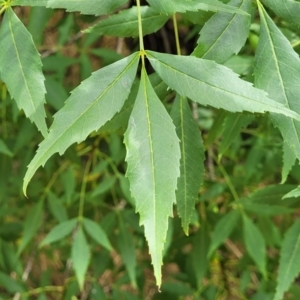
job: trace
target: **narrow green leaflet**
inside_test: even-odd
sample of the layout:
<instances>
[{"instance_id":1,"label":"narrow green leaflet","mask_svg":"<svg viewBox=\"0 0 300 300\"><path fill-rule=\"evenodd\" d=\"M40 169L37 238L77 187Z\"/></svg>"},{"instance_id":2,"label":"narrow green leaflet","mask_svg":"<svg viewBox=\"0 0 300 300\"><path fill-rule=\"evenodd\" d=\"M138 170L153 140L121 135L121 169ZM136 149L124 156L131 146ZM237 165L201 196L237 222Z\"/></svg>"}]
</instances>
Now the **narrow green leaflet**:
<instances>
[{"instance_id":1,"label":"narrow green leaflet","mask_svg":"<svg viewBox=\"0 0 300 300\"><path fill-rule=\"evenodd\" d=\"M274 300L279 300L283 299L284 294L289 288L293 281L298 275L300 271L300 266L299 262L300 256L300 219L298 219L289 229L286 233L282 244L281 253L278 272L276 292Z\"/></svg>"},{"instance_id":2,"label":"narrow green leaflet","mask_svg":"<svg viewBox=\"0 0 300 300\"><path fill-rule=\"evenodd\" d=\"M27 217L24 223L24 234L22 238L21 242L18 248L18 255L20 255L26 247L28 244L36 234L38 230L39 230L42 223L44 202L41 199L31 210L27 216Z\"/></svg>"},{"instance_id":3,"label":"narrow green leaflet","mask_svg":"<svg viewBox=\"0 0 300 300\"><path fill-rule=\"evenodd\" d=\"M171 116L176 127L176 131L180 141L181 154L180 169L180 176L178 179L176 195L176 201L178 213L182 220L182 226L186 234L188 235L188 228L190 221L191 215L195 208L195 202L198 197L198 193L202 182L204 170L204 149L201 134L195 122L186 98L179 96L177 96L172 108Z\"/></svg>"},{"instance_id":4,"label":"narrow green leaflet","mask_svg":"<svg viewBox=\"0 0 300 300\"><path fill-rule=\"evenodd\" d=\"M286 181L289 174L296 161L297 160L295 156L294 151L288 144L284 142L283 145L283 161L282 174L282 178L281 183L283 183Z\"/></svg>"},{"instance_id":5,"label":"narrow green leaflet","mask_svg":"<svg viewBox=\"0 0 300 300\"><path fill-rule=\"evenodd\" d=\"M164 14L170 15L177 12L195 11L199 10L212 11L223 11L231 13L237 13L241 14L248 15L247 13L242 10L238 9L237 8L223 3L217 0L165 0L163 1L159 0L147 0L148 3L156 10Z\"/></svg>"},{"instance_id":6,"label":"narrow green leaflet","mask_svg":"<svg viewBox=\"0 0 300 300\"><path fill-rule=\"evenodd\" d=\"M108 250L110 251L113 249L111 244L105 232L99 224L94 221L90 220L91 219L84 218L83 221L83 225L86 232L100 245L104 247Z\"/></svg>"},{"instance_id":7,"label":"narrow green leaflet","mask_svg":"<svg viewBox=\"0 0 300 300\"><path fill-rule=\"evenodd\" d=\"M299 1L289 0L263 0L262 2L265 4L270 8L279 16L289 22L294 23L300 25L300 17L299 19L300 11L300 3Z\"/></svg>"},{"instance_id":8,"label":"narrow green leaflet","mask_svg":"<svg viewBox=\"0 0 300 300\"><path fill-rule=\"evenodd\" d=\"M300 186L296 187L298 188L292 190L283 196L282 199L285 199L295 197L300 197Z\"/></svg>"},{"instance_id":9,"label":"narrow green leaflet","mask_svg":"<svg viewBox=\"0 0 300 300\"><path fill-rule=\"evenodd\" d=\"M111 16L106 19L102 20L98 23L92 27L85 30L85 32L92 33L103 34L112 36L125 37L135 37L139 36L138 17L137 7L135 6L128 9L123 10L119 13ZM169 17L160 13L152 8L148 6L141 6L141 15L143 31L143 35L146 35L155 32L161 28L167 21Z\"/></svg>"},{"instance_id":10,"label":"narrow green leaflet","mask_svg":"<svg viewBox=\"0 0 300 300\"><path fill-rule=\"evenodd\" d=\"M217 223L216 223L214 231L211 237L211 242L208 253L208 257L210 257L217 248L229 237L240 218L240 214L237 210L233 210L221 217Z\"/></svg>"},{"instance_id":11,"label":"narrow green leaflet","mask_svg":"<svg viewBox=\"0 0 300 300\"><path fill-rule=\"evenodd\" d=\"M86 0L13 0L11 5L32 6L45 6L49 8L61 8L65 9L70 12L77 11L83 14L100 15L105 15L113 12L122 5L126 3L129 0L89 0L89 2L87 5Z\"/></svg>"},{"instance_id":12,"label":"narrow green leaflet","mask_svg":"<svg viewBox=\"0 0 300 300\"><path fill-rule=\"evenodd\" d=\"M137 278L136 270L137 264L136 255L136 251L133 236L129 228L125 225L123 220L121 216L120 218L119 223L119 230L118 239L117 239L119 251L123 261L126 268L132 285L136 288L137 286L136 278Z\"/></svg>"},{"instance_id":13,"label":"narrow green leaflet","mask_svg":"<svg viewBox=\"0 0 300 300\"><path fill-rule=\"evenodd\" d=\"M39 247L43 247L45 245L50 244L59 240L60 240L70 234L74 229L77 223L77 219L73 219L66 221L59 224L52 228L50 232L48 234L42 241L39 245Z\"/></svg>"},{"instance_id":14,"label":"narrow green leaflet","mask_svg":"<svg viewBox=\"0 0 300 300\"><path fill-rule=\"evenodd\" d=\"M258 228L248 216L244 215L243 218L243 229L244 235L243 233L246 248L248 253L253 260L256 264L259 270L265 278L267 277L266 266L266 246L265 241L261 233Z\"/></svg>"},{"instance_id":15,"label":"narrow green leaflet","mask_svg":"<svg viewBox=\"0 0 300 300\"><path fill-rule=\"evenodd\" d=\"M245 111L262 113L268 111L286 115L295 118L299 118L298 114L286 108L281 104L268 98L264 92L253 87L250 83L240 79L237 74L234 73L229 69L212 61L201 59L191 56L180 56L168 54L164 54L151 51L146 51L147 56L151 64L160 77L166 82L168 86L178 92L181 96L185 96L203 105L210 105L217 108L221 108L233 112L238 112Z\"/></svg>"},{"instance_id":16,"label":"narrow green leaflet","mask_svg":"<svg viewBox=\"0 0 300 300\"><path fill-rule=\"evenodd\" d=\"M246 15L228 13L224 12L217 12L204 25L200 32L200 36L197 42L197 46L193 52L192 55L203 58L213 60L218 63L222 64L223 63L234 54L237 54L245 43L248 36L251 22L251 17ZM251 0L232 0L228 4L238 8L239 8L251 14L252 7Z\"/></svg>"},{"instance_id":17,"label":"narrow green leaflet","mask_svg":"<svg viewBox=\"0 0 300 300\"><path fill-rule=\"evenodd\" d=\"M155 93L144 69L142 71L140 86L135 105L133 109L125 136L125 143L127 150L127 154L126 159L128 166L126 175L129 179L132 196L136 199L136 211L140 213L140 224L144 225L146 238L147 238L154 268L154 272L158 286L161 286L161 274L162 256L168 225L168 219L173 213L173 205L175 202L175 191L179 175L180 161L180 151L179 142L174 125L169 115Z\"/></svg>"},{"instance_id":18,"label":"narrow green leaflet","mask_svg":"<svg viewBox=\"0 0 300 300\"><path fill-rule=\"evenodd\" d=\"M294 51L286 37L282 33L267 14L263 7L259 3L259 11L261 19L261 24L260 37L256 54L255 81L256 86L266 91L272 99L284 105L295 112L300 113L299 99L300 95L300 60L298 54ZM300 122L293 119L284 117L279 115L272 115L272 120L275 126L279 128L286 144L284 148L286 151L286 146L291 148L294 157L300 159Z\"/></svg>"},{"instance_id":19,"label":"narrow green leaflet","mask_svg":"<svg viewBox=\"0 0 300 300\"><path fill-rule=\"evenodd\" d=\"M40 56L34 45L34 43L30 34L22 23L15 14L11 8L7 8L0 28L0 76L5 83L12 98L14 98L19 108L24 110L25 114L31 121L35 123L38 129L45 137L47 134L47 126L45 120L45 112L44 107L46 90L44 84L44 77L42 71L42 65Z\"/></svg>"},{"instance_id":20,"label":"narrow green leaflet","mask_svg":"<svg viewBox=\"0 0 300 300\"><path fill-rule=\"evenodd\" d=\"M95 72L72 92L65 105L54 117L54 121L50 129L49 135L46 138L39 146L37 153L29 165L24 180L23 190L26 194L26 188L30 180L38 168L46 163L46 162L54 153L59 152L61 156L71 144L85 140L88 135L102 126L116 114L122 107L130 92L131 87L136 74L139 58L139 54L135 53L125 58Z\"/></svg>"},{"instance_id":21,"label":"narrow green leaflet","mask_svg":"<svg viewBox=\"0 0 300 300\"><path fill-rule=\"evenodd\" d=\"M73 264L73 268L75 272L79 285L81 292L83 289L84 285L85 277L89 263L91 254L83 231L81 227L79 227L77 232L76 233L72 246L71 256Z\"/></svg>"},{"instance_id":22,"label":"narrow green leaflet","mask_svg":"<svg viewBox=\"0 0 300 300\"><path fill-rule=\"evenodd\" d=\"M0 138L0 153L4 154L10 157L14 156L13 155L13 154L4 141Z\"/></svg>"},{"instance_id":23,"label":"narrow green leaflet","mask_svg":"<svg viewBox=\"0 0 300 300\"><path fill-rule=\"evenodd\" d=\"M224 122L223 127L223 133L221 143L219 149L219 158L221 157L239 135L241 129L246 127L253 121L254 117L253 115L237 114L228 113Z\"/></svg>"}]
</instances>

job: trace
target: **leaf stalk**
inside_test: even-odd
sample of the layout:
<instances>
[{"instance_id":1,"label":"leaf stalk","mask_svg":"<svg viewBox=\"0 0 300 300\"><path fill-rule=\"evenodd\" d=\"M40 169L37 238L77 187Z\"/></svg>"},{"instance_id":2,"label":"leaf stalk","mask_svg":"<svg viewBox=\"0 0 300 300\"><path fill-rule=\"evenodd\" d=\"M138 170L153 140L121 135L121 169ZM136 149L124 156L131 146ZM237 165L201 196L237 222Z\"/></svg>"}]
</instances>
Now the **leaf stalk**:
<instances>
[{"instance_id":1,"label":"leaf stalk","mask_svg":"<svg viewBox=\"0 0 300 300\"><path fill-rule=\"evenodd\" d=\"M175 38L176 46L177 54L180 55L181 55L180 41L179 40L178 27L177 23L176 14L173 14L173 20L174 30Z\"/></svg>"}]
</instances>

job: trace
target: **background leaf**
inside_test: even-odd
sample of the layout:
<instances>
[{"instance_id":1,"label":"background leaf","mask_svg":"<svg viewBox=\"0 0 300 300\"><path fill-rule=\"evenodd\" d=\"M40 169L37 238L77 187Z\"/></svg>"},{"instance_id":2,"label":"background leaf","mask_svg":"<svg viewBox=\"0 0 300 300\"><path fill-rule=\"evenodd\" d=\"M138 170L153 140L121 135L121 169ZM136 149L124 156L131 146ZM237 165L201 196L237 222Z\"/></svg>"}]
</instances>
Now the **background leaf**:
<instances>
[{"instance_id":1,"label":"background leaf","mask_svg":"<svg viewBox=\"0 0 300 300\"><path fill-rule=\"evenodd\" d=\"M43 247L45 245L50 244L59 240L60 240L68 235L72 232L75 227L77 223L77 219L73 219L66 221L62 222L51 229L51 230L47 235L41 242L39 245L39 247Z\"/></svg>"},{"instance_id":2,"label":"background leaf","mask_svg":"<svg viewBox=\"0 0 300 300\"><path fill-rule=\"evenodd\" d=\"M0 49L2 49L0 53L0 76L5 83L12 98L14 98L19 108L24 110L27 117L36 124L38 130L42 133L44 137L47 135L47 128L45 120L45 112L43 106L45 102L45 94L46 90L44 84L44 77L42 71L42 65L39 53L36 49L34 43L30 34L15 14L11 8L7 8L0 28Z\"/></svg>"},{"instance_id":3,"label":"background leaf","mask_svg":"<svg viewBox=\"0 0 300 300\"><path fill-rule=\"evenodd\" d=\"M251 22L250 16L252 9L251 0L231 0L228 4L243 10L250 14L248 15L234 14L222 12L218 12L211 17L204 25L200 32L200 36L197 42L197 46L191 54L205 59L213 60L219 63L223 63L234 54L237 54L245 43L248 36Z\"/></svg>"},{"instance_id":4,"label":"background leaf","mask_svg":"<svg viewBox=\"0 0 300 300\"><path fill-rule=\"evenodd\" d=\"M81 83L79 87L75 89L63 108L55 115L53 124L47 137L40 145L36 155L28 166L28 170L25 176L23 188L25 193L29 181L39 166L44 165L49 158L56 152L62 154L72 143L84 141L90 133L97 130L115 115L122 107L129 94L136 72L139 59L137 52L111 65L94 72L91 77ZM84 97L85 101L81 101Z\"/></svg>"},{"instance_id":5,"label":"background leaf","mask_svg":"<svg viewBox=\"0 0 300 300\"><path fill-rule=\"evenodd\" d=\"M128 1L126 0L113 0L115 1L107 0L89 0L89 3L87 4L86 0L14 0L11 5L32 6L45 6L49 8L62 8L68 11L78 11L83 14L100 15L105 15L110 13L114 11L122 5Z\"/></svg>"},{"instance_id":6,"label":"background leaf","mask_svg":"<svg viewBox=\"0 0 300 300\"><path fill-rule=\"evenodd\" d=\"M186 98L177 96L173 105L171 113L171 116L176 127L177 136L179 137L180 141L181 154L180 169L180 176L178 179L176 195L176 201L178 213L182 220L182 226L186 234L188 234L188 228L190 221L191 215L195 208L195 203L198 197L199 190L202 182L204 171L204 149L201 135L194 119Z\"/></svg>"},{"instance_id":7,"label":"background leaf","mask_svg":"<svg viewBox=\"0 0 300 300\"><path fill-rule=\"evenodd\" d=\"M252 112L263 112L268 111L298 118L298 114L286 108L282 105L270 99L260 90L253 88L250 83L239 79L237 75L227 68L210 61L201 59L194 57L165 54L150 51L146 51L148 59L153 67L162 79L167 83L169 87L177 91L180 95L185 96L203 105L210 105L217 108L222 108L232 112L240 112L244 110Z\"/></svg>"},{"instance_id":8,"label":"background leaf","mask_svg":"<svg viewBox=\"0 0 300 300\"><path fill-rule=\"evenodd\" d=\"M300 11L300 4L298 1L290 0L283 0L285 1L279 0L263 0L262 2L268 6L270 8L279 16L289 22L294 23L299 25L300 23L299 17Z\"/></svg>"},{"instance_id":9,"label":"background leaf","mask_svg":"<svg viewBox=\"0 0 300 300\"><path fill-rule=\"evenodd\" d=\"M74 270L79 284L80 290L83 290L85 278L90 258L90 250L86 240L85 236L81 227L79 227L74 239L72 246L72 250L71 255L73 264L73 268Z\"/></svg>"},{"instance_id":10,"label":"background leaf","mask_svg":"<svg viewBox=\"0 0 300 300\"><path fill-rule=\"evenodd\" d=\"M243 218L243 222L244 238L245 244L247 251L252 259L253 259L257 266L260 271L265 278L267 277L266 266L266 248L265 241L261 233L257 227L253 222L248 216L244 215Z\"/></svg>"},{"instance_id":11,"label":"background leaf","mask_svg":"<svg viewBox=\"0 0 300 300\"><path fill-rule=\"evenodd\" d=\"M197 11L197 10L226 11L231 13L235 13L235 12L248 15L241 10L237 9L236 8L216 0L166 0L163 2L159 0L147 0L148 3L156 10L162 13L170 15L176 12Z\"/></svg>"},{"instance_id":12,"label":"background leaf","mask_svg":"<svg viewBox=\"0 0 300 300\"><path fill-rule=\"evenodd\" d=\"M292 282L300 272L299 257L300 259L300 219L298 219L289 229L286 233L282 244L281 253L278 272L276 292L274 300L279 300L283 299L284 294L289 288Z\"/></svg>"},{"instance_id":13,"label":"background leaf","mask_svg":"<svg viewBox=\"0 0 300 300\"><path fill-rule=\"evenodd\" d=\"M86 218L83 219L83 224L84 228L89 235L100 245L104 247L108 250L110 251L113 249L111 244L107 236L107 235L100 225L94 221Z\"/></svg>"},{"instance_id":14,"label":"background leaf","mask_svg":"<svg viewBox=\"0 0 300 300\"><path fill-rule=\"evenodd\" d=\"M138 17L137 8L138 7L134 6L129 9L123 10L117 14L111 16L106 19L102 20L94 26L87 29L84 31L89 33L104 34L112 36L125 37L138 37L139 33L138 24ZM161 14L157 11L148 6L141 6L141 16L143 32L143 35L146 35L155 32L161 28L167 21L169 17Z\"/></svg>"},{"instance_id":15,"label":"background leaf","mask_svg":"<svg viewBox=\"0 0 300 300\"><path fill-rule=\"evenodd\" d=\"M159 287L161 284L161 276L162 254L168 226L168 217L172 215L172 207L175 200L175 191L179 174L179 167L180 153L179 142L176 134L175 127L165 109L156 95L144 70L143 69L140 86L135 105L130 118L128 128L125 134L125 143L127 150L126 160L128 164L126 175L129 178L131 191L136 203L136 211L140 213L140 224L145 226L145 235L148 241L157 284Z\"/></svg>"}]
</instances>

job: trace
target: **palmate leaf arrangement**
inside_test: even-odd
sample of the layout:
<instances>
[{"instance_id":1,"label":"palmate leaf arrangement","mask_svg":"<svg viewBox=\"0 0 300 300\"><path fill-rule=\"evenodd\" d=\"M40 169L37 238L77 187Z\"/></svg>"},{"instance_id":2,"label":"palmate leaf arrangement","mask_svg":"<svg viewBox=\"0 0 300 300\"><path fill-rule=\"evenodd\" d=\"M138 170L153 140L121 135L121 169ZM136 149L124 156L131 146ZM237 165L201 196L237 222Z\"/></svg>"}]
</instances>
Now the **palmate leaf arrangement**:
<instances>
[{"instance_id":1,"label":"palmate leaf arrangement","mask_svg":"<svg viewBox=\"0 0 300 300\"><path fill-rule=\"evenodd\" d=\"M44 137L35 156L30 163L24 179L24 192L37 169L44 164L57 151L61 156L70 145L84 141L90 134L120 115L136 78L140 77L139 87L124 139L127 151L127 175L140 219L140 225L144 226L157 284L161 286L161 275L162 255L168 227L168 220L173 214L173 206L176 202L183 229L187 235L190 221L203 176L204 146L189 105L190 100L205 106L210 106L233 112L269 113L274 125L281 131L284 141L283 182L296 160L300 160L300 60L287 39L270 18L264 7L266 5L282 18L300 25L300 3L292 0L231 0L228 4L215 0L147 0L149 6L141 6L138 0L136 6L114 13L126 0L61 0L0 0L0 13L4 14L0 30L0 76L17 105L36 126ZM95 72L72 92L62 109L55 114L53 123L48 132L45 120L45 90L40 57L31 36L12 9L16 5L25 6L44 6L50 8L62 8L71 12L76 11L83 14L112 15L87 29L85 33L104 34L121 37L139 37L141 50ZM159 53L144 49L143 36L159 30L169 19L173 17L176 39L178 43L176 18L175 13L203 10L215 12L202 29L196 47L190 56L181 56L179 42L177 48L177 55ZM248 37L252 14L257 8L260 16L260 36L256 53L255 86L239 78L233 71L222 65L231 56L238 53ZM278 284L275 299L281 299L300 270L292 259L297 257L297 237L300 232L300 223L296 222L287 234L283 246L278 276ZM161 83L176 94L170 115L156 94L145 68L145 60L149 61ZM265 251L257 252L253 250L252 257L262 274L266 277ZM255 226L250 219L243 216L245 234L260 237ZM80 228L75 242L86 244L84 233ZM88 231L94 227L84 218L84 227ZM81 287L84 280L82 273L76 272ZM72 219L66 230L70 233L75 224ZM229 218L237 218L236 212L225 217L231 225ZM73 266L86 272L88 262L83 266ZM51 243L52 239L50 234L42 244ZM231 230L223 219L224 230ZM257 242L264 249L263 241L257 238ZM141 73L137 75L138 65L141 65ZM293 194L299 194L299 190L293 190ZM111 247L108 241L105 247Z\"/></svg>"}]
</instances>

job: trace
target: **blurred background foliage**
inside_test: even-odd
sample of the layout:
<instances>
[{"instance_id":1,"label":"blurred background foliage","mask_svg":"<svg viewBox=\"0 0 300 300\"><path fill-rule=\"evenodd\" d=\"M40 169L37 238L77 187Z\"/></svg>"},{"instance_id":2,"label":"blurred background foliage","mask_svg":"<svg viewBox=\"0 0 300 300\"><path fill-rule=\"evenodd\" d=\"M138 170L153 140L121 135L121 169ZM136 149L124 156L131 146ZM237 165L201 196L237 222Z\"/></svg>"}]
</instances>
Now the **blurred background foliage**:
<instances>
[{"instance_id":1,"label":"blurred background foliage","mask_svg":"<svg viewBox=\"0 0 300 300\"><path fill-rule=\"evenodd\" d=\"M148 249L138 217L134 210L134 200L130 196L128 180L124 176L126 168L123 136L137 89L136 83L126 104L126 109L116 122L110 122L96 134L91 136L83 143L71 146L62 157L55 155L35 176L28 188L29 199L25 198L21 190L26 167L32 158L42 137L10 98L4 84L0 83L0 299L73 299L129 299L231 299L269 300L274 294L280 247L284 234L299 215L299 198L280 199L300 182L300 166L294 166L285 183L280 186L282 162L282 140L278 131L266 116L240 115L191 104L194 116L202 133L206 149L205 179L198 198L189 236L184 236L178 216L171 219L164 253L163 282L160 293L155 284ZM15 11L31 33L42 58L47 90L47 120L49 126L55 112L62 107L70 92L94 71L118 60L137 50L139 42L135 39L85 34L81 32L100 18L38 7L30 8L16 7ZM91 258L83 291L80 292L72 267L71 253L74 249L74 227L67 232L58 232L52 244L38 249L38 245L55 226L77 217L81 197L84 197L84 217L97 223L101 228L87 222L86 228ZM254 56L259 34L259 17L254 13L249 37L240 54L229 59L224 64L252 83ZM213 13L200 11L178 15L180 40L183 54L190 54L195 46L199 31ZM171 21L157 32L145 37L145 48L161 52L176 53ZM300 29L276 17L270 12L279 27L299 54L300 48ZM151 80L160 98L169 111L175 96L155 75ZM255 260L255 253L262 242L267 248L267 261L266 274L262 275ZM286 299L300 299L300 288L296 281ZM247 212L242 219L241 210Z\"/></svg>"}]
</instances>

